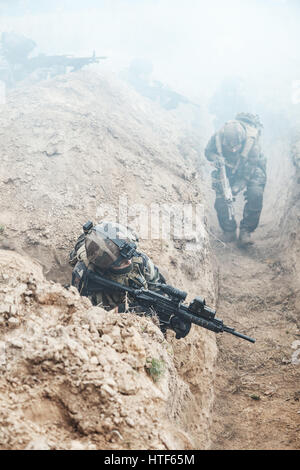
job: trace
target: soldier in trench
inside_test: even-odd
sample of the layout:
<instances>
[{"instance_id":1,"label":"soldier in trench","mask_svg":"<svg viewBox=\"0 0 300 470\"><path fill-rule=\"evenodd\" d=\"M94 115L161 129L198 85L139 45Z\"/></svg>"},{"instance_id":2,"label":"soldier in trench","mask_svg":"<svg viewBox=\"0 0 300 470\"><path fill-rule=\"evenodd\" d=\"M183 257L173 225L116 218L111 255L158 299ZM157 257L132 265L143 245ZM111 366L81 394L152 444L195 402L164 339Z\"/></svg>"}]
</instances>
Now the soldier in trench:
<instances>
[{"instance_id":1,"label":"soldier in trench","mask_svg":"<svg viewBox=\"0 0 300 470\"><path fill-rule=\"evenodd\" d=\"M129 287L151 289L151 286L157 283L164 284L166 282L159 270L145 253L139 252L130 259L121 256L121 245L125 242L129 244L136 244L138 240L137 236L129 229L119 224L104 221L94 226L91 222L84 226L84 232L78 239L74 249L70 255L70 263L73 267L72 280L72 285L76 287L82 295L85 295L85 275L88 269L102 275L111 280ZM116 291L108 293L104 291L100 291L88 297L94 305L100 305L105 309L109 310L114 309L119 312L123 312L127 309L137 311L137 306L130 302L130 299L126 299L124 293Z\"/></svg>"},{"instance_id":2,"label":"soldier in trench","mask_svg":"<svg viewBox=\"0 0 300 470\"><path fill-rule=\"evenodd\" d=\"M263 206L263 196L267 178L266 173L266 159L262 152L260 141L262 125L258 116L247 113L239 113L235 120L229 121L217 132L212 136L205 150L205 157L215 165L216 169L212 172L213 185L216 195L215 208L220 226L224 234L224 241L231 242L237 240L237 223L235 217L232 213L230 205L224 194L224 185L221 176L221 167L225 164L226 179L234 197L244 190L245 203L243 217L240 223L239 242L240 246L245 246L253 244L251 235L258 227Z\"/></svg>"}]
</instances>

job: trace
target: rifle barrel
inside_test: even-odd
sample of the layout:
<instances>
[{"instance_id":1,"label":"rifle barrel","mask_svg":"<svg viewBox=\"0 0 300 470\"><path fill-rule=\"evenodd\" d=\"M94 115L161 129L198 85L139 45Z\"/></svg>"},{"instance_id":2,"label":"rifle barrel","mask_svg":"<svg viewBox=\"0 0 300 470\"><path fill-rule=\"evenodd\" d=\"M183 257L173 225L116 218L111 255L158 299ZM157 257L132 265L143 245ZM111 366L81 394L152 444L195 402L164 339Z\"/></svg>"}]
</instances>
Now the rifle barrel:
<instances>
[{"instance_id":1,"label":"rifle barrel","mask_svg":"<svg viewBox=\"0 0 300 470\"><path fill-rule=\"evenodd\" d=\"M254 344L256 341L255 339L238 332L231 328L225 326L223 331L233 335L250 342Z\"/></svg>"}]
</instances>

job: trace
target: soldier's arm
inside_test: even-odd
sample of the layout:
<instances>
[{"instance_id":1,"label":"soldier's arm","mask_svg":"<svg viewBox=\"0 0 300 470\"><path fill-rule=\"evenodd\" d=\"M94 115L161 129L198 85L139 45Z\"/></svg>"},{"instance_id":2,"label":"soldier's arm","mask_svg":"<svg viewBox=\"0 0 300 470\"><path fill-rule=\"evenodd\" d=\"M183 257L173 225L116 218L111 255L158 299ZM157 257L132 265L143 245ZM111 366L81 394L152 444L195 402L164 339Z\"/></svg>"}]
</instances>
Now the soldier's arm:
<instances>
[{"instance_id":1,"label":"soldier's arm","mask_svg":"<svg viewBox=\"0 0 300 470\"><path fill-rule=\"evenodd\" d=\"M214 134L209 141L205 149L205 155L207 159L208 160L212 162L216 161L218 154L216 143L216 134Z\"/></svg>"},{"instance_id":2,"label":"soldier's arm","mask_svg":"<svg viewBox=\"0 0 300 470\"><path fill-rule=\"evenodd\" d=\"M262 169L266 176L267 172L267 159L265 155L261 152L260 154L259 163L258 161L258 166Z\"/></svg>"},{"instance_id":3,"label":"soldier's arm","mask_svg":"<svg viewBox=\"0 0 300 470\"><path fill-rule=\"evenodd\" d=\"M241 153L241 158L243 158L245 162L246 161L253 150L255 145L255 139L254 139L251 137L247 137L244 147Z\"/></svg>"},{"instance_id":4,"label":"soldier's arm","mask_svg":"<svg viewBox=\"0 0 300 470\"><path fill-rule=\"evenodd\" d=\"M260 156L261 152L260 141L261 133L258 129L251 126L247 126L247 136L243 149L241 153L241 156L244 160L245 161L249 158L253 158L253 156L256 158Z\"/></svg>"}]
</instances>

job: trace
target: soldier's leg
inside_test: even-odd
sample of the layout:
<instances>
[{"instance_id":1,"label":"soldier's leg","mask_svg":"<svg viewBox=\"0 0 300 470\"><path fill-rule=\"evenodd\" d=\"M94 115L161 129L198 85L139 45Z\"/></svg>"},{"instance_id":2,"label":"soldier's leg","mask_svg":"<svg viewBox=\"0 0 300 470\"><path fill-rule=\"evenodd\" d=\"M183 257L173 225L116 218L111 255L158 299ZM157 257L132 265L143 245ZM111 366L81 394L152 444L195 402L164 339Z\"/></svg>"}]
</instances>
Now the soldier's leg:
<instances>
[{"instance_id":1,"label":"soldier's leg","mask_svg":"<svg viewBox=\"0 0 300 470\"><path fill-rule=\"evenodd\" d=\"M260 220L261 212L263 207L263 203L264 185L252 183L248 185L247 190L245 194L246 202L244 209L243 219L240 224L240 228L241 232L246 232L251 233L255 231L258 226Z\"/></svg>"},{"instance_id":2,"label":"soldier's leg","mask_svg":"<svg viewBox=\"0 0 300 470\"><path fill-rule=\"evenodd\" d=\"M229 210L226 202L223 197L217 194L215 204L215 208L220 226L224 232L230 232L233 234L235 234L237 228L237 224L235 219L230 219Z\"/></svg>"}]
</instances>

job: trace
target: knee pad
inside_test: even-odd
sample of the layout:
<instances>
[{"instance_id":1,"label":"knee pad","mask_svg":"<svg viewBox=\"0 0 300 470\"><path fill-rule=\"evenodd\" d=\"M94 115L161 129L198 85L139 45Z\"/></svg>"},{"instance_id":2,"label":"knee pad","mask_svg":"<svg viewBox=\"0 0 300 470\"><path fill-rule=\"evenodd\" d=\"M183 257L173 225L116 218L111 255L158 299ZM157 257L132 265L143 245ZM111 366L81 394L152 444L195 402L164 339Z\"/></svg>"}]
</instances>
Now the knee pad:
<instances>
[{"instance_id":1,"label":"knee pad","mask_svg":"<svg viewBox=\"0 0 300 470\"><path fill-rule=\"evenodd\" d=\"M219 223L224 232L233 232L236 230L237 226L235 219L231 220L229 218L229 212L228 207L225 200L221 198L217 198L215 202L215 209L217 212Z\"/></svg>"},{"instance_id":2,"label":"knee pad","mask_svg":"<svg viewBox=\"0 0 300 470\"><path fill-rule=\"evenodd\" d=\"M220 180L220 174L219 170L216 170L211 173L212 178L212 188L216 193L217 194L222 194L222 186Z\"/></svg>"},{"instance_id":3,"label":"knee pad","mask_svg":"<svg viewBox=\"0 0 300 470\"><path fill-rule=\"evenodd\" d=\"M264 188L263 186L255 185L251 185L253 186L249 186L246 192L246 198L248 205L249 210L254 211L261 211L263 206L263 198Z\"/></svg>"}]
</instances>

